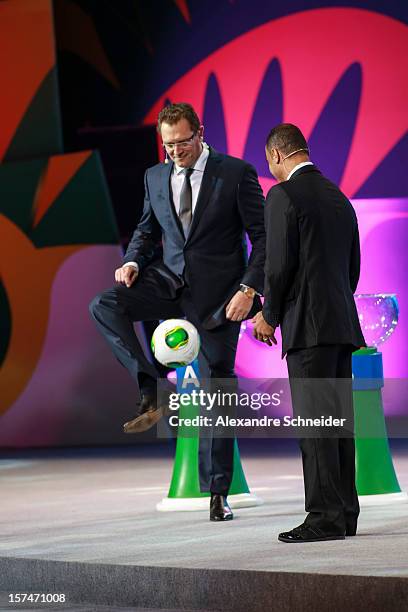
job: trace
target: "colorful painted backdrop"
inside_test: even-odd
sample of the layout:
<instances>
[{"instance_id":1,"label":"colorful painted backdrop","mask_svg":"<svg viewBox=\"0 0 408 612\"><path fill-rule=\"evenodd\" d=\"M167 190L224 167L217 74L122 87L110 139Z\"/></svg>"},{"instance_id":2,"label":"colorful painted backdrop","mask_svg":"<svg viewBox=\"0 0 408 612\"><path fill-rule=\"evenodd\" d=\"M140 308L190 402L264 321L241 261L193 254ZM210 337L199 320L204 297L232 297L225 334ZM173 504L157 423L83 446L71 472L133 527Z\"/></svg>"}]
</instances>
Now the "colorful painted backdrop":
<instances>
[{"instance_id":1,"label":"colorful painted backdrop","mask_svg":"<svg viewBox=\"0 0 408 612\"><path fill-rule=\"evenodd\" d=\"M334 0L305 2L293 0L281 6L261 0L178 0L148 3L120 2L109 20L100 18L108 5L80 0L63 0L54 6L60 38L55 39L52 0L5 0L0 3L0 62L3 83L0 120L0 329L0 446L16 446L130 442L121 432L121 425L133 412L137 392L123 370L114 360L88 317L87 304L95 294L112 284L113 271L121 257L109 196L97 152L63 153L55 49L88 66L66 100L64 108L80 114L82 122L72 121L76 126L155 123L158 112L167 101L191 101L203 119L206 141L221 151L244 158L256 165L265 193L273 183L264 160L264 138L272 125L282 121L296 122L308 137L313 161L352 198L359 220L362 242L362 273L358 292L397 293L401 317L396 331L384 347L385 375L406 378L408 371L408 287L406 282L408 232L407 113L408 39L404 4L381 0L345 2L340 8ZM243 330L237 357L238 374L253 377L278 377L287 374L278 349L260 346ZM138 12L137 27L130 27L135 4Z\"/></svg>"}]
</instances>

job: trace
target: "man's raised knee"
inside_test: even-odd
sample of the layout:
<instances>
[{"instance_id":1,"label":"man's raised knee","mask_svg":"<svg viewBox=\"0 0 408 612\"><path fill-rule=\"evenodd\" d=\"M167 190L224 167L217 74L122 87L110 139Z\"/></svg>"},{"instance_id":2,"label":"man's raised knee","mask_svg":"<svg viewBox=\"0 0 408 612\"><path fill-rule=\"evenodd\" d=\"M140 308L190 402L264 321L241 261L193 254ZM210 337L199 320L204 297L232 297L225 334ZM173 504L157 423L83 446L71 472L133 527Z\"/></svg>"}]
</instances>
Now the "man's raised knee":
<instances>
[{"instance_id":1,"label":"man's raised knee","mask_svg":"<svg viewBox=\"0 0 408 612\"><path fill-rule=\"evenodd\" d=\"M103 294L99 294L93 298L89 304L89 311L91 315L91 316L95 316L95 315L99 308L101 304L101 299Z\"/></svg>"}]
</instances>

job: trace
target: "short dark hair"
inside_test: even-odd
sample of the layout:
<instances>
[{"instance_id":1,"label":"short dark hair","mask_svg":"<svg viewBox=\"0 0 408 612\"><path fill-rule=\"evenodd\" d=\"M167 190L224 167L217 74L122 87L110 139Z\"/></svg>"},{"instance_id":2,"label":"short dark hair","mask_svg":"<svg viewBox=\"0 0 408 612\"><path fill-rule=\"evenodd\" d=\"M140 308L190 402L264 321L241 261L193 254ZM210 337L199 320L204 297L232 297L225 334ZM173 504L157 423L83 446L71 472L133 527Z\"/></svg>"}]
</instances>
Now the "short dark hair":
<instances>
[{"instance_id":1,"label":"short dark hair","mask_svg":"<svg viewBox=\"0 0 408 612\"><path fill-rule=\"evenodd\" d=\"M268 150L275 148L282 152L285 156L299 149L304 150L308 153L309 149L305 138L299 128L293 124L287 123L283 123L274 127L269 134L266 141L266 146Z\"/></svg>"},{"instance_id":2,"label":"short dark hair","mask_svg":"<svg viewBox=\"0 0 408 612\"><path fill-rule=\"evenodd\" d=\"M158 122L157 129L160 134L162 122L172 125L176 124L183 118L188 121L193 132L197 132L199 129L201 124L199 118L192 105L185 103L179 103L166 106L161 110L158 116Z\"/></svg>"}]
</instances>

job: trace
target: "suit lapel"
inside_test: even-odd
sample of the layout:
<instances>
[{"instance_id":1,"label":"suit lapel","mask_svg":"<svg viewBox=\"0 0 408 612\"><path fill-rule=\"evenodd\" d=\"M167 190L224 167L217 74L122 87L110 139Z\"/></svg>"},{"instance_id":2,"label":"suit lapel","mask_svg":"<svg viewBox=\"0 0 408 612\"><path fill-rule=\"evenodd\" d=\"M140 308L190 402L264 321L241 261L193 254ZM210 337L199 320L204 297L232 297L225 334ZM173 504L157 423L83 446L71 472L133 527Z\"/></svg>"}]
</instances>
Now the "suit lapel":
<instances>
[{"instance_id":1,"label":"suit lapel","mask_svg":"<svg viewBox=\"0 0 408 612\"><path fill-rule=\"evenodd\" d=\"M162 177L162 185L161 185L163 196L170 206L171 203L170 186L170 177L174 166L173 161L167 164L163 164Z\"/></svg>"},{"instance_id":2,"label":"suit lapel","mask_svg":"<svg viewBox=\"0 0 408 612\"><path fill-rule=\"evenodd\" d=\"M175 227L176 231L178 231L184 243L185 239L183 229L180 222L178 217L175 211L173 200L171 192L171 177L174 165L173 162L167 163L169 164L164 164L164 168L162 174L162 192L165 204L166 211L168 211L171 221Z\"/></svg>"},{"instance_id":3,"label":"suit lapel","mask_svg":"<svg viewBox=\"0 0 408 612\"><path fill-rule=\"evenodd\" d=\"M217 181L220 164L222 157L218 152L211 148L210 149L210 153L205 168L196 205L194 212L188 237L186 242L190 241L209 202L210 197Z\"/></svg>"}]
</instances>

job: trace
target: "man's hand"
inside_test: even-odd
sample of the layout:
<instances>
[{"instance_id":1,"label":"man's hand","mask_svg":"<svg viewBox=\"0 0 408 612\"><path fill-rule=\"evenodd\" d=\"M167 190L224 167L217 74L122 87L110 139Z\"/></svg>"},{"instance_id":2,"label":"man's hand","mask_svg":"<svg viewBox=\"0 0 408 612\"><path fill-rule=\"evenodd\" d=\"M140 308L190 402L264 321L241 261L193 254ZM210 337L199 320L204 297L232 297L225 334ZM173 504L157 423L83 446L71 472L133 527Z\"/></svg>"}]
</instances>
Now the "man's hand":
<instances>
[{"instance_id":1,"label":"man's hand","mask_svg":"<svg viewBox=\"0 0 408 612\"><path fill-rule=\"evenodd\" d=\"M122 284L126 285L127 288L131 287L133 283L134 283L138 276L138 271L135 267L127 265L122 266L122 267L115 270L115 281Z\"/></svg>"},{"instance_id":2,"label":"man's hand","mask_svg":"<svg viewBox=\"0 0 408 612\"><path fill-rule=\"evenodd\" d=\"M262 311L259 311L251 321L254 327L253 332L254 337L258 340L272 346L272 343L276 345L277 341L274 334L276 330L266 322L263 317Z\"/></svg>"},{"instance_id":3,"label":"man's hand","mask_svg":"<svg viewBox=\"0 0 408 612\"><path fill-rule=\"evenodd\" d=\"M226 307L226 316L228 320L235 321L242 321L247 315L252 308L253 300L254 299L250 298L241 291L237 291L230 301Z\"/></svg>"}]
</instances>

